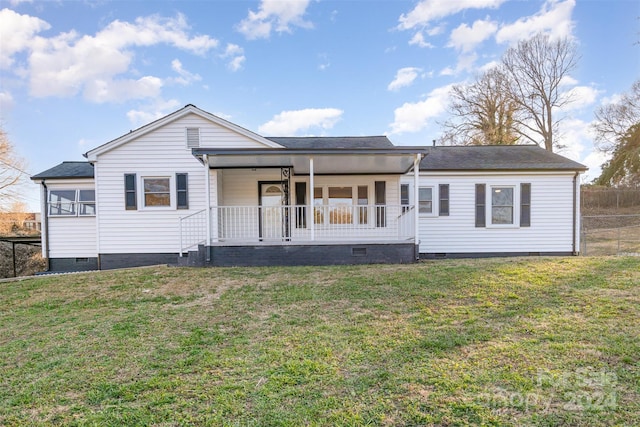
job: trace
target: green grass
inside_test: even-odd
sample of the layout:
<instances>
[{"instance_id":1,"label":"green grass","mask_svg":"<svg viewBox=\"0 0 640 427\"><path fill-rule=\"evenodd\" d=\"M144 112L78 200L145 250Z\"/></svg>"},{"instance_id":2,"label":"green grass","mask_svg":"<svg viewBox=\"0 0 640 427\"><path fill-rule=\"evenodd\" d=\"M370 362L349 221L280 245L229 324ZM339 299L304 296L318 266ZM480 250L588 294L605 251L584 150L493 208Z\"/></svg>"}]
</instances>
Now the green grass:
<instances>
[{"instance_id":1,"label":"green grass","mask_svg":"<svg viewBox=\"0 0 640 427\"><path fill-rule=\"evenodd\" d=\"M370 426L423 425L640 425L640 257L574 257L423 262L415 265L295 268L224 268L206 269L152 268L37 278L0 285L0 425L205 425L292 426L307 425Z\"/></svg>"}]
</instances>

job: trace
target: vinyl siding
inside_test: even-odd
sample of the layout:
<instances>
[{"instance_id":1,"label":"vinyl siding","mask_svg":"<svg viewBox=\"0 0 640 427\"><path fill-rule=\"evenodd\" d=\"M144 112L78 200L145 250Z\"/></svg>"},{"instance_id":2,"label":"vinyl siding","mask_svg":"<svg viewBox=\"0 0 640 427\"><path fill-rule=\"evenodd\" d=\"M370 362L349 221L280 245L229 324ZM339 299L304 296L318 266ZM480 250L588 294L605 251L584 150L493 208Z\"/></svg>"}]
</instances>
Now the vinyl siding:
<instances>
[{"instance_id":1,"label":"vinyl siding","mask_svg":"<svg viewBox=\"0 0 640 427\"><path fill-rule=\"evenodd\" d=\"M437 196L438 184L449 184L450 198L450 216L420 215L419 219L420 253L479 253L502 252L572 252L573 229L573 173L559 174L538 173L524 174L444 174L428 174L422 173L420 179L420 186L434 186L434 212L438 213ZM485 183L488 195L492 186L513 186L515 190L514 211L514 225L506 226L491 226L490 221L490 198L488 202L487 219L487 226L483 228L475 227L475 184ZM519 227L519 201L520 183L531 183L531 227ZM413 184L405 177L402 183Z\"/></svg>"},{"instance_id":2,"label":"vinyl siding","mask_svg":"<svg viewBox=\"0 0 640 427\"><path fill-rule=\"evenodd\" d=\"M206 208L206 180L207 169L194 157L186 146L186 127L200 127L201 147L253 147L262 145L248 138L205 120L193 113L98 156L95 171L98 184L97 193L99 200L98 231L100 238L98 251L103 254L132 253L173 253L179 250L179 218ZM171 207L144 207L142 177L169 177L171 184ZM125 173L135 173L137 181L137 209L126 211L124 204L124 177ZM175 173L188 173L188 193L189 209L176 209ZM215 201L217 183L212 179L212 205Z\"/></svg>"},{"instance_id":3,"label":"vinyl siding","mask_svg":"<svg viewBox=\"0 0 640 427\"><path fill-rule=\"evenodd\" d=\"M96 242L96 216L48 216L49 258L76 258L97 257ZM48 191L55 190L95 189L93 180L87 179L81 180L47 180Z\"/></svg>"}]
</instances>

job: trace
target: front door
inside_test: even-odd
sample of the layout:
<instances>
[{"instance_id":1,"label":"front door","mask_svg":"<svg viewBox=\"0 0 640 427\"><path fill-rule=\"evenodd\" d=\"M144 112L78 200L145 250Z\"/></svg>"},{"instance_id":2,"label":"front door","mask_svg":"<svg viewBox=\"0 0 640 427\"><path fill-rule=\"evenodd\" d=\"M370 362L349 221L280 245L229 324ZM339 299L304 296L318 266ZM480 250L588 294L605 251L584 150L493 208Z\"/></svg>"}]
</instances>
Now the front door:
<instances>
[{"instance_id":1,"label":"front door","mask_svg":"<svg viewBox=\"0 0 640 427\"><path fill-rule=\"evenodd\" d=\"M259 182L259 218L260 240L281 240L288 237L288 216L286 195L284 189L284 183L279 181L273 182Z\"/></svg>"}]
</instances>

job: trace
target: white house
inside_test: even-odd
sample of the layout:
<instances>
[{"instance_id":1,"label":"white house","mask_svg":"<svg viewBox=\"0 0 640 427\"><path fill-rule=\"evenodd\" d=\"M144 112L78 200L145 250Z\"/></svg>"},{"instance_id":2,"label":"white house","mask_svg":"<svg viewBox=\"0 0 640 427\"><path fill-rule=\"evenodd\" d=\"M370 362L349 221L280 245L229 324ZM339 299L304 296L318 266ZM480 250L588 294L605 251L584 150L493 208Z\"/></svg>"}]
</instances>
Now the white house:
<instances>
[{"instance_id":1,"label":"white house","mask_svg":"<svg viewBox=\"0 0 640 427\"><path fill-rule=\"evenodd\" d=\"M386 262L412 262L421 257L438 257L548 254L577 254L579 246L579 174L587 169L582 165L534 146L426 147L395 146L385 137L263 137L190 105L85 153L88 162L65 162L31 178L42 187L43 251L51 271L103 269L164 263L188 265L219 265L342 264Z\"/></svg>"}]
</instances>

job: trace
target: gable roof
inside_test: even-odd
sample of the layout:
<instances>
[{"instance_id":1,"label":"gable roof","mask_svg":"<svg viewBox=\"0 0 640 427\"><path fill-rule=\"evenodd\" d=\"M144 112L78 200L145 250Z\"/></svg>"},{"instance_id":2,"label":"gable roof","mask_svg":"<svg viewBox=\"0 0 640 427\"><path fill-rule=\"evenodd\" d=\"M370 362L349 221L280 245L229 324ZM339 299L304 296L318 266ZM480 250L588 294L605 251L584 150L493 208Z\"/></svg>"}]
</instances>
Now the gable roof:
<instances>
[{"instance_id":1,"label":"gable roof","mask_svg":"<svg viewBox=\"0 0 640 427\"><path fill-rule=\"evenodd\" d=\"M268 147L281 148L280 145L255 133L203 110L192 104L189 104L184 107L159 119L132 131L120 137L99 146L85 153L84 156L91 161L95 161L97 155L101 154L155 130L165 125L181 118L189 114L195 114L211 122L247 137Z\"/></svg>"},{"instance_id":2,"label":"gable roof","mask_svg":"<svg viewBox=\"0 0 640 427\"><path fill-rule=\"evenodd\" d=\"M358 137L268 137L268 139L286 148L313 149L334 149L379 148L391 148L395 147L391 141L385 136L360 136Z\"/></svg>"},{"instance_id":3,"label":"gable roof","mask_svg":"<svg viewBox=\"0 0 640 427\"><path fill-rule=\"evenodd\" d=\"M32 176L31 180L54 179L66 179L89 178L94 178L94 169L93 165L85 161L65 161L60 164L42 172Z\"/></svg>"},{"instance_id":4,"label":"gable roof","mask_svg":"<svg viewBox=\"0 0 640 427\"><path fill-rule=\"evenodd\" d=\"M560 170L583 171L588 168L579 163L541 148L536 145L493 145L489 146L448 146L428 147L427 155L421 162L420 167L421 171L508 171L512 170L545 171Z\"/></svg>"}]
</instances>

